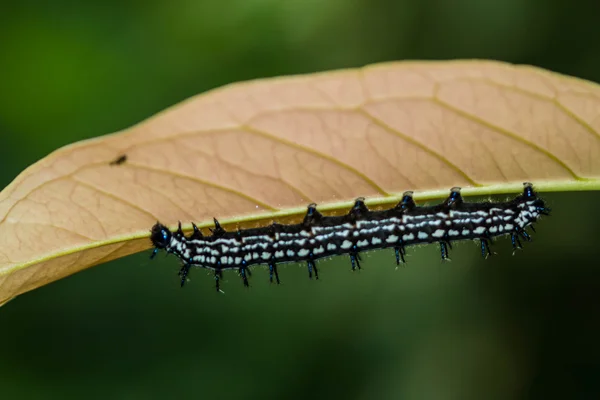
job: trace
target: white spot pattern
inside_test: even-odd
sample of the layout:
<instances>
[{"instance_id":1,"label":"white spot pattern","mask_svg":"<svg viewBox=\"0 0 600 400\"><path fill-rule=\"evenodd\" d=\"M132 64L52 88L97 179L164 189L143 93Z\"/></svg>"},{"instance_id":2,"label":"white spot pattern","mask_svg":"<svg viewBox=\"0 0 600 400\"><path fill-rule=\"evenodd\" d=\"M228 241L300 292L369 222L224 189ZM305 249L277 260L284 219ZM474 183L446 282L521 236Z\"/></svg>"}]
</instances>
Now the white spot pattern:
<instances>
[{"instance_id":1,"label":"white spot pattern","mask_svg":"<svg viewBox=\"0 0 600 400\"><path fill-rule=\"evenodd\" d=\"M258 228L238 236L228 232L217 237L187 238L181 235L172 234L167 245L162 247L194 265L216 269L236 268L245 263L249 265L272 261L276 263L302 261L311 257L315 259L354 251L353 247L357 246L362 251L374 249L423 243L434 243L445 237L452 240L473 239L514 234L536 221L544 209L544 202L536 198L525 200L523 196L505 203L497 203L492 207L487 205L465 207L448 210L434 207L418 207L405 211L398 210L370 211L366 219L353 223L339 219L326 224L322 222L310 227L282 225L274 235ZM323 221L331 217L323 217Z\"/></svg>"}]
</instances>

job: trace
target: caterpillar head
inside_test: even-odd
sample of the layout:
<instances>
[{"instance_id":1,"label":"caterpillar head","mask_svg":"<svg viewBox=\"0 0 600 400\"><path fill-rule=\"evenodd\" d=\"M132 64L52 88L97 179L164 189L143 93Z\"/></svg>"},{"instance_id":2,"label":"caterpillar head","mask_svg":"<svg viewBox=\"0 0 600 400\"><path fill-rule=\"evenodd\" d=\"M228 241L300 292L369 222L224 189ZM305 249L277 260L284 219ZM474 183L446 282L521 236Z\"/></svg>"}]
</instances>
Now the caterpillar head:
<instances>
[{"instance_id":1,"label":"caterpillar head","mask_svg":"<svg viewBox=\"0 0 600 400\"><path fill-rule=\"evenodd\" d=\"M170 244L172 235L171 231L165 226L158 222L152 227L150 239L154 247L158 249L164 249Z\"/></svg>"}]
</instances>

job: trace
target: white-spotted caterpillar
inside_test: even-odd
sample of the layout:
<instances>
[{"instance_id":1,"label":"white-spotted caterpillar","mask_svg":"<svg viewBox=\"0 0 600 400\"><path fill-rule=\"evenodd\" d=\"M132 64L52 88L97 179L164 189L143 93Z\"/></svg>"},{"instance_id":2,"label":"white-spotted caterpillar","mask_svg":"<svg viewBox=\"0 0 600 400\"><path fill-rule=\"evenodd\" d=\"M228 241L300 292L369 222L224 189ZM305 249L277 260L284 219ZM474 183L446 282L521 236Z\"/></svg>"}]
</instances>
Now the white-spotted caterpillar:
<instances>
[{"instance_id":1,"label":"white-spotted caterpillar","mask_svg":"<svg viewBox=\"0 0 600 400\"><path fill-rule=\"evenodd\" d=\"M405 262L405 246L426 243L439 243L442 259L448 259L448 249L453 241L466 240L479 240L483 257L491 256L490 243L492 238L510 234L513 248L521 248L520 238L530 241L530 236L524 229L531 226L542 215L549 215L550 210L534 191L532 184L525 182L523 194L507 202L488 202L470 203L464 202L458 187L452 188L449 197L439 205L418 207L413 200L411 192L405 192L400 202L389 210L372 211L367 208L363 198L358 198L348 214L341 216L323 216L316 208L316 204L310 204L302 222L294 225L273 224L265 227L226 232L214 218L215 227L211 229L212 235L204 237L197 226L193 224L194 232L188 237L184 236L181 226L174 233L158 222L151 229L151 239L154 249L151 258L161 249L174 254L181 259L184 264L179 273L182 287L192 266L211 269L215 272L216 290L220 291L219 282L223 270L236 269L242 278L244 285L248 286L249 267L256 264L265 264L269 265L270 281L280 282L277 267L280 263L303 261L307 263L309 277L318 279L316 260L325 257L349 254L352 270L360 267L360 252L376 249L394 248L396 263Z\"/></svg>"}]
</instances>

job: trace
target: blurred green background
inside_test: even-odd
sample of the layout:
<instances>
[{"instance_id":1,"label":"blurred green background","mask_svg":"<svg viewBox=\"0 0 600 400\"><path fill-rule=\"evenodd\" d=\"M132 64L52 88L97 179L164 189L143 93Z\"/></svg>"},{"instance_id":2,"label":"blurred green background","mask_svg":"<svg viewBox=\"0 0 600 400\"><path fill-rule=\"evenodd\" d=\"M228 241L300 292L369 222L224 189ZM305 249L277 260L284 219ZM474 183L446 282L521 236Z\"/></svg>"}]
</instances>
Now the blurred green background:
<instances>
[{"instance_id":1,"label":"blurred green background","mask_svg":"<svg viewBox=\"0 0 600 400\"><path fill-rule=\"evenodd\" d=\"M349 261L341 257L320 263L321 281L308 282L304 265L280 268L284 285L269 287L266 270L256 268L250 290L245 290L234 273L226 273L225 295L214 294L212 278L205 271L192 270L191 281L183 291L177 285L177 259L160 257L152 263L144 253L96 267L29 293L0 308L0 399L42 398L194 398L495 399L600 399L600 269L598 255L600 193L546 194L555 215L541 222L534 242L513 257L507 239L494 246L499 255L483 262L475 245L466 243L453 250L453 263L441 265L436 246L410 249L409 266L395 270L393 251L369 253L360 273L350 273ZM227 83L252 78L353 67L381 61L411 59L489 58L533 65L600 82L600 5L597 1L549 0L297 0L47 1L3 2L0 20L0 187L6 186L21 170L62 145L125 128L187 97Z\"/></svg>"}]
</instances>

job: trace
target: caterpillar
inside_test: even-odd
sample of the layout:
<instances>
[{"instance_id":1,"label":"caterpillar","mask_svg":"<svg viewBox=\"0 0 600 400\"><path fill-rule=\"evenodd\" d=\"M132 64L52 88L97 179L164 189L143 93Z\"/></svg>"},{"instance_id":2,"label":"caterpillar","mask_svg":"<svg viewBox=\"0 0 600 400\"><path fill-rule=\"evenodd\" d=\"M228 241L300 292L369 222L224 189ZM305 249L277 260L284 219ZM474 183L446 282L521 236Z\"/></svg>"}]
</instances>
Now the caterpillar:
<instances>
[{"instance_id":1,"label":"caterpillar","mask_svg":"<svg viewBox=\"0 0 600 400\"><path fill-rule=\"evenodd\" d=\"M364 198L357 198L349 213L341 216L322 216L314 203L309 204L302 222L291 225L274 223L265 227L233 231L225 231L215 217L211 236L204 236L193 222L193 232L186 238L179 223L179 228L173 232L159 222L152 227L150 237L153 246L152 259L161 250L174 254L183 262L179 273L182 288L186 281L191 267L196 266L214 271L216 290L221 293L220 284L223 270L237 269L245 287L249 286L248 277L251 273L249 267L258 264L268 264L270 282L280 283L277 266L282 263L306 262L309 278L318 279L317 259L338 255L349 255L352 270L361 269L361 252L377 249L393 248L397 266L405 262L406 246L427 243L439 243L442 260L448 260L453 241L466 240L478 240L483 258L492 254L490 244L495 237L510 235L513 251L522 247L520 239L531 241L531 237L524 229L528 227L535 231L533 224L542 215L550 215L550 210L537 195L531 183L525 181L523 192L512 200L504 202L464 202L459 187L452 188L446 200L440 204L431 206L417 206L413 199L413 191L404 192L400 202L391 209L374 211L367 208Z\"/></svg>"}]
</instances>

